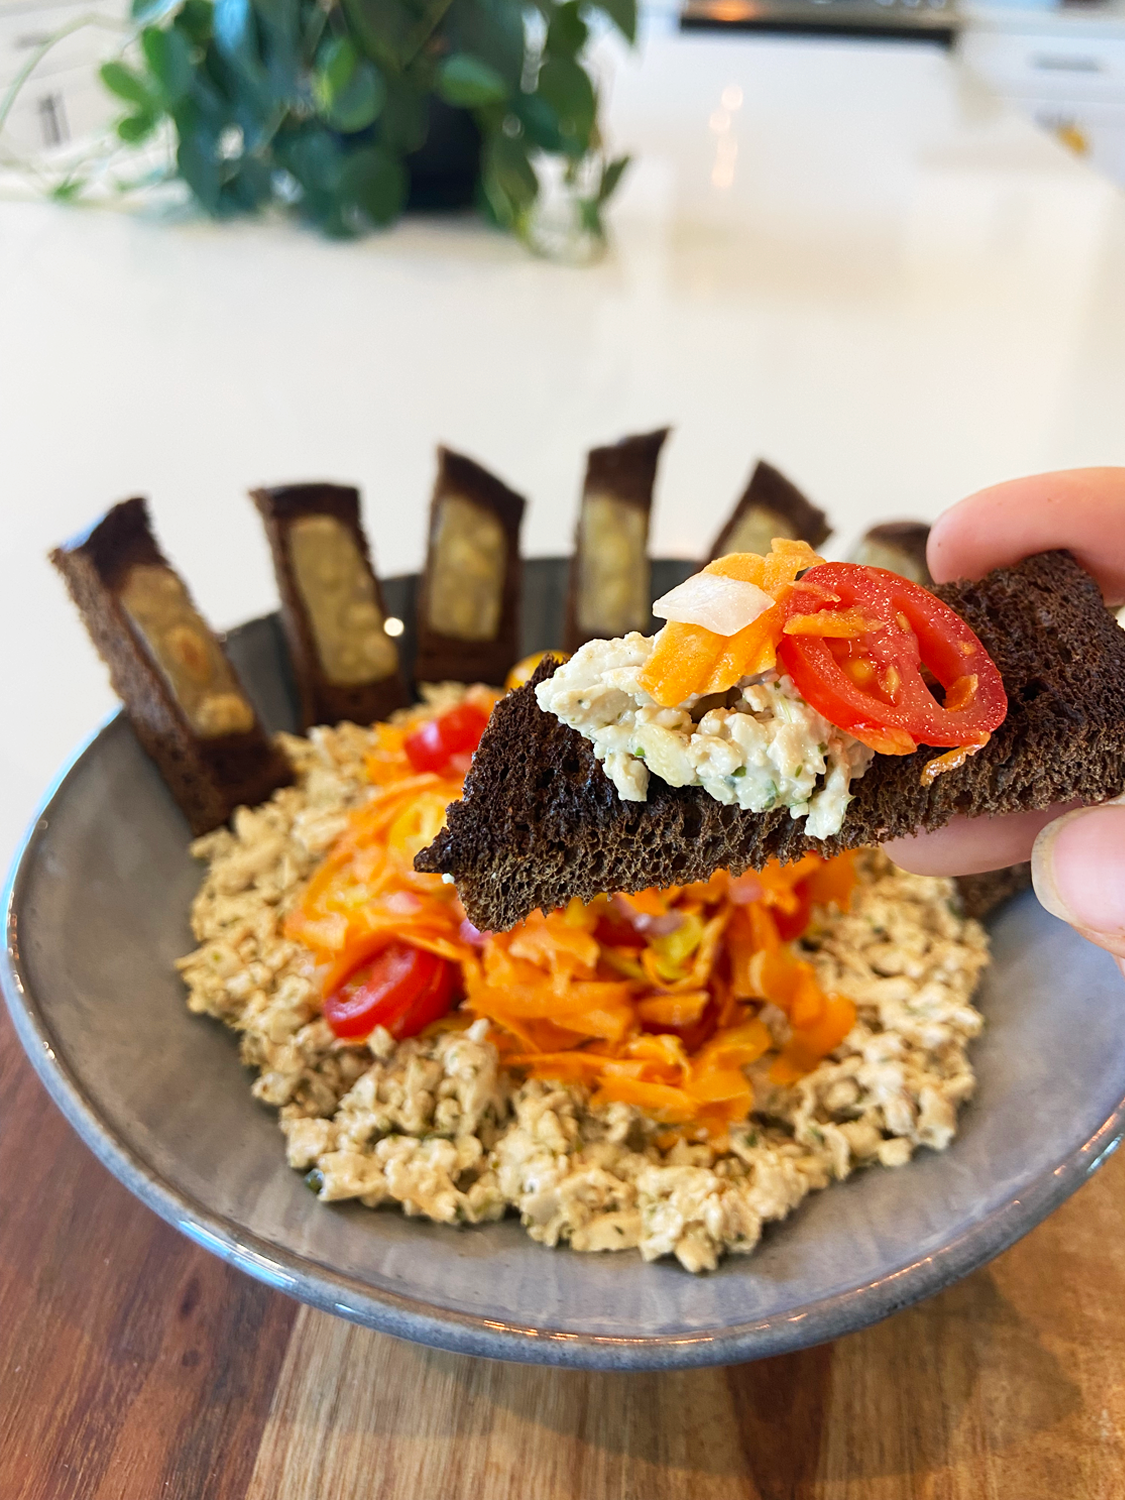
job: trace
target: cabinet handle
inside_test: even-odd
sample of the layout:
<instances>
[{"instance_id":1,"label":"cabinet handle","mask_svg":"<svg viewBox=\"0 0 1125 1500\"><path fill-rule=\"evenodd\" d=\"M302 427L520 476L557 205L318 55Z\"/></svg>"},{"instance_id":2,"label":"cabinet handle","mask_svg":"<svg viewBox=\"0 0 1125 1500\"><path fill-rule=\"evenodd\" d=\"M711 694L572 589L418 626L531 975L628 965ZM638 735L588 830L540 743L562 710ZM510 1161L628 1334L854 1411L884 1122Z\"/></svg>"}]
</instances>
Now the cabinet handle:
<instances>
[{"instance_id":1,"label":"cabinet handle","mask_svg":"<svg viewBox=\"0 0 1125 1500\"><path fill-rule=\"evenodd\" d=\"M1097 57L1086 57L1061 54L1039 54L1031 57L1031 67L1047 71L1070 72L1089 74L1104 72L1103 62Z\"/></svg>"}]
</instances>

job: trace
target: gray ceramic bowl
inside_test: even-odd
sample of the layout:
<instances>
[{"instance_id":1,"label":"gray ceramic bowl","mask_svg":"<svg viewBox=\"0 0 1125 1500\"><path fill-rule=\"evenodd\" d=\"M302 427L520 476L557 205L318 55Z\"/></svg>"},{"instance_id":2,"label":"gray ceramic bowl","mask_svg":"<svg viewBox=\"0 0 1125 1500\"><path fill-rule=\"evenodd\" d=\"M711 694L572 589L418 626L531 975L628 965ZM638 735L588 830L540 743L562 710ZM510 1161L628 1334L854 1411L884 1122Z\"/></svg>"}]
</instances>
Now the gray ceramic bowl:
<instances>
[{"instance_id":1,"label":"gray ceramic bowl","mask_svg":"<svg viewBox=\"0 0 1125 1500\"><path fill-rule=\"evenodd\" d=\"M1008 1246L1066 1198L1120 1141L1125 1115L1125 988L1113 963L1043 911L1029 894L1010 904L991 925L995 961L979 998L989 1026L973 1051L980 1087L951 1149L939 1156L925 1151L903 1171L868 1170L810 1200L749 1258L731 1257L712 1275L693 1277L668 1262L645 1266L634 1253L598 1256L546 1250L530 1241L514 1221L460 1231L350 1205L325 1207L286 1166L273 1114L252 1101L233 1037L215 1022L188 1014L172 961L192 946L187 913L201 870L187 855L187 827L122 717L113 719L79 754L48 799L18 858L7 896L8 948L2 983L18 1032L50 1094L101 1161L149 1206L205 1247L276 1287L321 1308L396 1335L463 1352L572 1366L640 1369L723 1363L790 1351L852 1331L945 1286ZM268 723L291 725L290 695L276 621L264 619L233 633L230 647ZM556 641L564 565L545 561L528 564L528 649ZM409 621L412 581L392 579L388 605ZM688 570L672 563L658 567L656 586L667 588Z\"/></svg>"}]
</instances>

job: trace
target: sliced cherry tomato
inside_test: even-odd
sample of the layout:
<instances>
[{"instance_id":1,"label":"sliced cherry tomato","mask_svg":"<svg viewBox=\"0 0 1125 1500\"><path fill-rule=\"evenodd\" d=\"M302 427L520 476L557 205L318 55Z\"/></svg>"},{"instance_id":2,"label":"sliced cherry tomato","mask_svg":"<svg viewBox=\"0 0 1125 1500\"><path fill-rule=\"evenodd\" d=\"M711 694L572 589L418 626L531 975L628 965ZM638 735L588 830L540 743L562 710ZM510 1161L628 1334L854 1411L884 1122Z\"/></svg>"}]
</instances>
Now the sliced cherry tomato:
<instances>
[{"instance_id":1,"label":"sliced cherry tomato","mask_svg":"<svg viewBox=\"0 0 1125 1500\"><path fill-rule=\"evenodd\" d=\"M414 1001L404 1016L386 1028L398 1039L415 1035L448 1013L452 1004L457 975L456 965L438 958L438 966L431 981Z\"/></svg>"},{"instance_id":2,"label":"sliced cherry tomato","mask_svg":"<svg viewBox=\"0 0 1125 1500\"><path fill-rule=\"evenodd\" d=\"M324 1016L337 1036L346 1038L367 1036L380 1024L398 1039L415 1034L450 1010L456 977L454 965L432 953L404 943L392 942L360 967L325 999Z\"/></svg>"},{"instance_id":3,"label":"sliced cherry tomato","mask_svg":"<svg viewBox=\"0 0 1125 1500\"><path fill-rule=\"evenodd\" d=\"M599 917L594 933L597 942L603 946L639 949L645 946L646 939L636 926L615 912Z\"/></svg>"},{"instance_id":4,"label":"sliced cherry tomato","mask_svg":"<svg viewBox=\"0 0 1125 1500\"><path fill-rule=\"evenodd\" d=\"M407 737L404 743L405 753L416 771L442 773L453 769L464 774L490 717L484 709L472 703L464 702L424 723Z\"/></svg>"},{"instance_id":5,"label":"sliced cherry tomato","mask_svg":"<svg viewBox=\"0 0 1125 1500\"><path fill-rule=\"evenodd\" d=\"M791 891L796 900L794 910L787 912L778 905L771 906L771 911L779 937L784 942L793 941L803 933L808 925L812 903L812 896L810 890L810 879L797 881Z\"/></svg>"},{"instance_id":6,"label":"sliced cherry tomato","mask_svg":"<svg viewBox=\"0 0 1125 1500\"><path fill-rule=\"evenodd\" d=\"M970 627L951 609L919 585L886 570L845 563L828 563L809 569L783 602L785 630L778 648L779 661L807 702L829 721L882 753L909 754L920 744L979 748L1006 717L1007 699L999 671ZM925 672L944 690L945 701L940 703L926 683Z\"/></svg>"}]
</instances>

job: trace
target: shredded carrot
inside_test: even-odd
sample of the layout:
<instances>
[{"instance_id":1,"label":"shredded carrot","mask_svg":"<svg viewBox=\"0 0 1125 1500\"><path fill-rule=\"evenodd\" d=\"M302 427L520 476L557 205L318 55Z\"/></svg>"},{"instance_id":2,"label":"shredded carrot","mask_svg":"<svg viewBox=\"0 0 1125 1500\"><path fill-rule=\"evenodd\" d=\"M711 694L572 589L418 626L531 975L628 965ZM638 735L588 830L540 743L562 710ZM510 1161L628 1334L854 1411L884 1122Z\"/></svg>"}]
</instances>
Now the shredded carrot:
<instances>
[{"instance_id":1,"label":"shredded carrot","mask_svg":"<svg viewBox=\"0 0 1125 1500\"><path fill-rule=\"evenodd\" d=\"M775 538L769 556L746 553L734 553L707 564L703 572L754 584L779 602L735 634L725 637L698 625L668 622L657 635L652 653L638 679L642 688L662 706L675 707L691 696L726 692L742 678L772 669L776 662L776 647L782 633L780 600L789 592L801 572L823 561L805 542Z\"/></svg>"},{"instance_id":2,"label":"shredded carrot","mask_svg":"<svg viewBox=\"0 0 1125 1500\"><path fill-rule=\"evenodd\" d=\"M927 762L921 773L921 784L926 787L930 786L937 777L947 771L959 769L971 755L978 753L990 741L990 735L982 732L973 743L948 750Z\"/></svg>"},{"instance_id":3,"label":"shredded carrot","mask_svg":"<svg viewBox=\"0 0 1125 1500\"><path fill-rule=\"evenodd\" d=\"M822 610L814 613L791 616L784 625L784 634L851 639L875 632L883 627L882 621L863 613L860 608L836 611Z\"/></svg>"},{"instance_id":4,"label":"shredded carrot","mask_svg":"<svg viewBox=\"0 0 1125 1500\"><path fill-rule=\"evenodd\" d=\"M826 861L811 852L792 864L734 876L718 871L708 882L572 902L563 910L535 913L508 933L480 934L468 924L453 886L413 870L413 856L441 830L447 804L461 794L459 779L414 772L402 747L406 736L430 711L420 708L398 724L376 726L376 744L366 760L371 795L357 808L285 922L286 934L314 952L325 997L390 942L410 942L460 965L462 1000L446 1024L459 1026L486 1016L505 1065L537 1078L588 1087L594 1104L633 1104L673 1129L722 1133L754 1107L748 1067L775 1053L768 1075L774 1083L793 1083L839 1045L856 1020L852 1000L822 991L812 963L779 935L804 924L826 905L847 906L856 881L854 855ZM789 1035L780 1049L760 1013L767 1003L787 1017ZM785 568L809 563L796 544L787 544ZM767 574L771 560L753 559L757 576L774 582L782 566ZM469 690L490 704L497 695L485 689Z\"/></svg>"}]
</instances>

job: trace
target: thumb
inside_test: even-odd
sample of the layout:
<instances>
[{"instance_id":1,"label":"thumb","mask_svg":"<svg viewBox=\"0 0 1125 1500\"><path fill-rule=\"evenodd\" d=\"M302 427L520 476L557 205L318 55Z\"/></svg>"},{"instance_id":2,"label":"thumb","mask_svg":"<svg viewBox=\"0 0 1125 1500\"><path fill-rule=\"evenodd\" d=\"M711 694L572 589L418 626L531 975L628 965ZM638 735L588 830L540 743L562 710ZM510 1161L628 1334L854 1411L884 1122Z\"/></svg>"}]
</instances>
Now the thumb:
<instances>
[{"instance_id":1,"label":"thumb","mask_svg":"<svg viewBox=\"0 0 1125 1500\"><path fill-rule=\"evenodd\" d=\"M1087 939L1121 957L1125 957L1125 795L1101 806L1076 809L1046 826L1037 836L1032 853L1032 874L1038 900L1049 911L1077 928Z\"/></svg>"}]
</instances>

